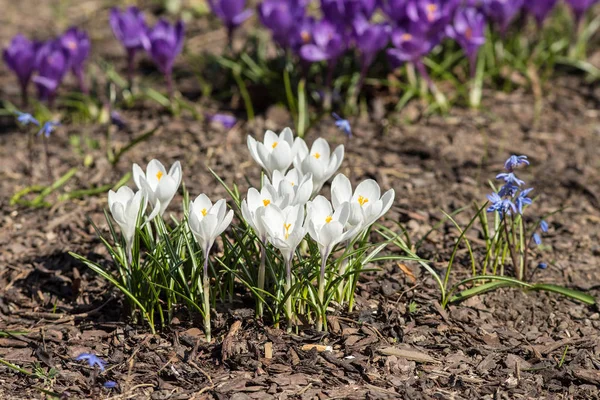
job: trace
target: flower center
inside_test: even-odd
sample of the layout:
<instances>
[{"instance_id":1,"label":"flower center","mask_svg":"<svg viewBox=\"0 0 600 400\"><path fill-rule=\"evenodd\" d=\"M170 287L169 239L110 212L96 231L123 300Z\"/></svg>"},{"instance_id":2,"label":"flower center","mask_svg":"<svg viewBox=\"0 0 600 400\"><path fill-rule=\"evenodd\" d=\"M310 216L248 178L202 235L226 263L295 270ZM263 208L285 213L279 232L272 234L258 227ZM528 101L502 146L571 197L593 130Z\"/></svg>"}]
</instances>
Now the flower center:
<instances>
[{"instance_id":1,"label":"flower center","mask_svg":"<svg viewBox=\"0 0 600 400\"><path fill-rule=\"evenodd\" d=\"M316 158L314 159L319 159L321 157L320 153L316 152L318 153L315 153L313 156Z\"/></svg>"},{"instance_id":2,"label":"flower center","mask_svg":"<svg viewBox=\"0 0 600 400\"><path fill-rule=\"evenodd\" d=\"M369 199L362 196L359 196L358 199L358 203L362 206L369 201Z\"/></svg>"},{"instance_id":3,"label":"flower center","mask_svg":"<svg viewBox=\"0 0 600 400\"><path fill-rule=\"evenodd\" d=\"M436 4L431 4L427 5L427 18L430 22L434 20L435 18L435 12L437 11L438 7Z\"/></svg>"},{"instance_id":4,"label":"flower center","mask_svg":"<svg viewBox=\"0 0 600 400\"><path fill-rule=\"evenodd\" d=\"M156 177L158 180L159 182L163 176L164 175L162 171L158 171L156 175Z\"/></svg>"},{"instance_id":5,"label":"flower center","mask_svg":"<svg viewBox=\"0 0 600 400\"><path fill-rule=\"evenodd\" d=\"M286 240L289 238L290 232L289 234L289 230L291 227L291 223L287 223L289 224L284 223L285 234L284 236Z\"/></svg>"},{"instance_id":6,"label":"flower center","mask_svg":"<svg viewBox=\"0 0 600 400\"><path fill-rule=\"evenodd\" d=\"M265 207L269 205L272 202L268 199L263 199L263 204Z\"/></svg>"},{"instance_id":7,"label":"flower center","mask_svg":"<svg viewBox=\"0 0 600 400\"><path fill-rule=\"evenodd\" d=\"M272 149L275 149L277 147L278 143L279 142L274 142L272 145Z\"/></svg>"},{"instance_id":8,"label":"flower center","mask_svg":"<svg viewBox=\"0 0 600 400\"><path fill-rule=\"evenodd\" d=\"M473 33L472 28L468 27L465 32L465 36L468 40L472 39Z\"/></svg>"},{"instance_id":9,"label":"flower center","mask_svg":"<svg viewBox=\"0 0 600 400\"><path fill-rule=\"evenodd\" d=\"M207 215L207 211L206 208L205 208L201 210L202 215L205 216Z\"/></svg>"},{"instance_id":10,"label":"flower center","mask_svg":"<svg viewBox=\"0 0 600 400\"><path fill-rule=\"evenodd\" d=\"M77 48L77 43L73 41L69 41L67 44L67 47L71 50L76 50Z\"/></svg>"},{"instance_id":11,"label":"flower center","mask_svg":"<svg viewBox=\"0 0 600 400\"><path fill-rule=\"evenodd\" d=\"M325 223L330 223L332 220L332 216L327 216L325 220L327 222Z\"/></svg>"},{"instance_id":12,"label":"flower center","mask_svg":"<svg viewBox=\"0 0 600 400\"><path fill-rule=\"evenodd\" d=\"M311 40L311 36L309 32L305 31L302 31L300 34L302 41L304 44L308 44Z\"/></svg>"},{"instance_id":13,"label":"flower center","mask_svg":"<svg viewBox=\"0 0 600 400\"><path fill-rule=\"evenodd\" d=\"M402 41L408 41L412 40L412 35L408 33L406 33L402 35L401 38Z\"/></svg>"}]
</instances>

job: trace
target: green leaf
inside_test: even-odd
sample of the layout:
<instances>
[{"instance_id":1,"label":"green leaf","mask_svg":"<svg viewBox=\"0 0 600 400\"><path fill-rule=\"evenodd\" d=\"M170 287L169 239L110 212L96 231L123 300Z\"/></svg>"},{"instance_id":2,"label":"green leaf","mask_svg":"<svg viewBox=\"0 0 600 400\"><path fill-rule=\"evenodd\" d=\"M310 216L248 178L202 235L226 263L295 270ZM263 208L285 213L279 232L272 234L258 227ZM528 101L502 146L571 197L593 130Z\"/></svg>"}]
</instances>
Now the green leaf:
<instances>
[{"instance_id":1,"label":"green leaf","mask_svg":"<svg viewBox=\"0 0 600 400\"><path fill-rule=\"evenodd\" d=\"M471 297L495 290L501 287L507 287L516 286L516 284L508 282L502 281L497 281L493 282L490 282L477 286L471 288L460 292L450 298L449 303L459 302Z\"/></svg>"},{"instance_id":2,"label":"green leaf","mask_svg":"<svg viewBox=\"0 0 600 400\"><path fill-rule=\"evenodd\" d=\"M577 290L567 288L556 285L550 284L535 284L529 289L539 291L547 291L556 293L561 294L565 296L579 301L589 305L593 305L596 304L596 299L592 296Z\"/></svg>"}]
</instances>

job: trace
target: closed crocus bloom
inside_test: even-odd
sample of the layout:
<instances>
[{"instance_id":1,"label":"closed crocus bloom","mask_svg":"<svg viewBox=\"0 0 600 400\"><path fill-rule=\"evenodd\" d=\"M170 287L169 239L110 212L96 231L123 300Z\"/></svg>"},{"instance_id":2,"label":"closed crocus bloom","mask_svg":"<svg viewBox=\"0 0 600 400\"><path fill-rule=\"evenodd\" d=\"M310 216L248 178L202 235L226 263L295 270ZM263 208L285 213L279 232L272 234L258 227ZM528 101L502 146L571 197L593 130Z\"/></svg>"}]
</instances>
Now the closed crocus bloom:
<instances>
[{"instance_id":1,"label":"closed crocus bloom","mask_svg":"<svg viewBox=\"0 0 600 400\"><path fill-rule=\"evenodd\" d=\"M115 36L122 44L128 52L132 51L133 52L148 47L148 39L146 33L147 29L143 13L136 7L127 7L126 11L121 11L117 8L112 8L110 14L109 21L113 32Z\"/></svg>"},{"instance_id":2,"label":"closed crocus bloom","mask_svg":"<svg viewBox=\"0 0 600 400\"><path fill-rule=\"evenodd\" d=\"M40 100L52 102L55 96L57 90L69 68L69 63L70 53L57 41L50 41L41 45L36 54L36 68L39 74L32 79L37 87Z\"/></svg>"},{"instance_id":3,"label":"closed crocus bloom","mask_svg":"<svg viewBox=\"0 0 600 400\"><path fill-rule=\"evenodd\" d=\"M87 92L84 81L84 72L85 64L90 52L90 42L89 37L86 32L74 27L72 27L65 32L59 39L61 44L69 53L69 61L70 69L77 78L82 92Z\"/></svg>"},{"instance_id":4,"label":"closed crocus bloom","mask_svg":"<svg viewBox=\"0 0 600 400\"><path fill-rule=\"evenodd\" d=\"M304 18L305 10L305 5L303 1L293 0L264 0L258 7L258 12L261 23L271 31L275 42L282 46L292 46L294 42L294 38L298 23L298 21Z\"/></svg>"},{"instance_id":5,"label":"closed crocus bloom","mask_svg":"<svg viewBox=\"0 0 600 400\"><path fill-rule=\"evenodd\" d=\"M301 205L289 206L283 209L274 205L265 209L264 218L268 233L268 239L271 244L280 250L285 260L290 262L293 257L294 252L306 234L306 230L303 224L304 220L304 207Z\"/></svg>"},{"instance_id":6,"label":"closed crocus bloom","mask_svg":"<svg viewBox=\"0 0 600 400\"><path fill-rule=\"evenodd\" d=\"M294 159L294 167L303 175L312 174L313 182L313 195L319 192L326 181L330 179L339 168L344 158L344 146L339 144L331 154L329 144L325 139L319 138L314 142L310 150L310 152L304 140L298 138L294 146L296 150L296 155Z\"/></svg>"},{"instance_id":7,"label":"closed crocus bloom","mask_svg":"<svg viewBox=\"0 0 600 400\"><path fill-rule=\"evenodd\" d=\"M290 166L294 157L292 150L294 142L293 134L290 128L285 128L279 135L269 130L265 132L264 141L262 144L252 137L248 135L247 143L251 156L265 171L269 177L272 177L274 171L277 170L284 173Z\"/></svg>"},{"instance_id":8,"label":"closed crocus bloom","mask_svg":"<svg viewBox=\"0 0 600 400\"><path fill-rule=\"evenodd\" d=\"M524 0L483 0L483 9L489 20L493 21L499 27L501 35L505 33L509 25L523 6Z\"/></svg>"},{"instance_id":9,"label":"closed crocus bloom","mask_svg":"<svg viewBox=\"0 0 600 400\"><path fill-rule=\"evenodd\" d=\"M214 205L205 194L201 194L192 202L190 202L188 223L195 238L204 253L204 256L207 257L217 237L221 235L230 224L233 217L233 210L227 211L226 203L224 199L218 200Z\"/></svg>"},{"instance_id":10,"label":"closed crocus bloom","mask_svg":"<svg viewBox=\"0 0 600 400\"><path fill-rule=\"evenodd\" d=\"M452 24L447 26L446 31L447 35L457 41L469 59L471 70L471 75L474 76L476 66L477 56L479 49L485 42L485 31L486 23L485 16L475 8L463 8L458 11L455 16Z\"/></svg>"},{"instance_id":11,"label":"closed crocus bloom","mask_svg":"<svg viewBox=\"0 0 600 400\"><path fill-rule=\"evenodd\" d=\"M573 12L575 16L575 18L578 23L582 20L583 16L588 9L595 4L598 3L598 0L566 0L566 2Z\"/></svg>"},{"instance_id":12,"label":"closed crocus bloom","mask_svg":"<svg viewBox=\"0 0 600 400\"><path fill-rule=\"evenodd\" d=\"M538 26L542 26L543 22L556 5L559 0L529 0L524 2L524 7L526 11L534 17Z\"/></svg>"},{"instance_id":13,"label":"closed crocus bloom","mask_svg":"<svg viewBox=\"0 0 600 400\"><path fill-rule=\"evenodd\" d=\"M274 171L272 182L272 185L277 191L280 197L287 197L287 203L291 205L303 205L307 203L312 194L313 187L312 174L303 175L295 168L293 168L285 174L279 171ZM264 183L271 184L268 178L265 175L264 179Z\"/></svg>"},{"instance_id":14,"label":"closed crocus bloom","mask_svg":"<svg viewBox=\"0 0 600 400\"><path fill-rule=\"evenodd\" d=\"M171 167L168 173L162 163L153 158L148 165L145 173L138 164L133 164L133 179L138 188L146 193L149 203L154 209L153 214L158 213L162 216L178 189L182 178L182 174L180 162L176 161Z\"/></svg>"},{"instance_id":15,"label":"closed crocus bloom","mask_svg":"<svg viewBox=\"0 0 600 400\"><path fill-rule=\"evenodd\" d=\"M3 59L7 66L14 72L18 79L20 84L22 99L25 105L27 101L26 91L27 93L27 87L35 67L35 63L36 47L34 43L19 33L12 40L9 46L3 50Z\"/></svg>"},{"instance_id":16,"label":"closed crocus bloom","mask_svg":"<svg viewBox=\"0 0 600 400\"><path fill-rule=\"evenodd\" d=\"M225 25L230 33L251 16L253 12L249 9L245 9L246 5L246 0L209 0L210 8Z\"/></svg>"},{"instance_id":17,"label":"closed crocus bloom","mask_svg":"<svg viewBox=\"0 0 600 400\"><path fill-rule=\"evenodd\" d=\"M327 20L323 20L316 23L312 31L312 43L303 45L300 49L300 56L305 60L310 62L329 61L333 61L340 57L345 50L345 45L346 41L342 34L336 26Z\"/></svg>"},{"instance_id":18,"label":"closed crocus bloom","mask_svg":"<svg viewBox=\"0 0 600 400\"><path fill-rule=\"evenodd\" d=\"M402 22L407 16L407 12L406 8L407 4L407 0L380 0L381 8L386 15L391 19L391 21L397 24Z\"/></svg>"},{"instance_id":19,"label":"closed crocus bloom","mask_svg":"<svg viewBox=\"0 0 600 400\"><path fill-rule=\"evenodd\" d=\"M127 253L131 263L131 248L138 221L138 216L144 213L147 203L143 192L141 191L134 193L129 187L123 186L115 192L111 190L108 193L108 203L109 209L114 219L120 227L127 246Z\"/></svg>"},{"instance_id":20,"label":"closed crocus bloom","mask_svg":"<svg viewBox=\"0 0 600 400\"><path fill-rule=\"evenodd\" d=\"M358 17L363 17L369 19L373 14L376 7L376 0L321 0L321 6L323 14L327 20L335 24L344 25L350 25L354 19Z\"/></svg>"},{"instance_id":21,"label":"closed crocus bloom","mask_svg":"<svg viewBox=\"0 0 600 400\"><path fill-rule=\"evenodd\" d=\"M370 24L366 18L356 18L353 23L353 29L355 37L356 48L359 50L363 69L368 68L371 64L379 51L386 47L389 41L389 34L390 30L389 26L381 24Z\"/></svg>"},{"instance_id":22,"label":"closed crocus bloom","mask_svg":"<svg viewBox=\"0 0 600 400\"><path fill-rule=\"evenodd\" d=\"M265 243L268 231L264 223L263 217L267 207L274 204L280 208L285 208L288 204L288 197L281 197L277 191L272 185L265 183L260 191L254 188L249 188L246 199L243 200L241 207L242 215L247 224L253 229L260 240Z\"/></svg>"},{"instance_id":23,"label":"closed crocus bloom","mask_svg":"<svg viewBox=\"0 0 600 400\"><path fill-rule=\"evenodd\" d=\"M149 53L160 71L164 74L167 84L169 93L171 96L173 92L172 81L172 71L175 59L182 52L184 37L184 25L182 21L178 21L174 26L165 20L161 18L154 27L149 31L148 36Z\"/></svg>"}]
</instances>

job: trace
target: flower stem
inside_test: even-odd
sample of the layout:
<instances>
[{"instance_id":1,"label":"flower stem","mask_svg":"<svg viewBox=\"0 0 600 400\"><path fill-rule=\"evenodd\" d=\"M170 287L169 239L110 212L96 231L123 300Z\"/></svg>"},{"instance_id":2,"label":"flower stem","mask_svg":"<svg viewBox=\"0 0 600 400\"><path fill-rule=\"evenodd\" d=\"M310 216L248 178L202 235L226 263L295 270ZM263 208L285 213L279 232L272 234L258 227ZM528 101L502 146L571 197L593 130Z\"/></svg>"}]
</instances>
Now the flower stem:
<instances>
[{"instance_id":1,"label":"flower stem","mask_svg":"<svg viewBox=\"0 0 600 400\"><path fill-rule=\"evenodd\" d=\"M134 61L135 55L135 50L133 49L128 49L127 52L128 61L127 72L127 77L129 89L131 90L133 86L133 81L135 65Z\"/></svg>"},{"instance_id":2,"label":"flower stem","mask_svg":"<svg viewBox=\"0 0 600 400\"><path fill-rule=\"evenodd\" d=\"M290 332L292 331L292 323L293 319L292 310L292 299L290 291L291 289L291 264L293 253L292 253L291 257L285 261L286 275L286 280L284 286L285 294L287 297L285 303L285 309L287 320L287 331Z\"/></svg>"},{"instance_id":3,"label":"flower stem","mask_svg":"<svg viewBox=\"0 0 600 400\"><path fill-rule=\"evenodd\" d=\"M329 253L330 252L327 250L323 252L321 263L318 285L318 289L319 313L316 328L317 331L323 331L323 324L326 330L327 329L325 313L324 297L325 283L325 277L326 263Z\"/></svg>"},{"instance_id":4,"label":"flower stem","mask_svg":"<svg viewBox=\"0 0 600 400\"><path fill-rule=\"evenodd\" d=\"M261 295L264 290L265 281L266 263L266 245L265 240L261 240L261 257L259 269L258 274L258 288ZM263 316L264 308L263 299L257 299L257 318L262 318Z\"/></svg>"},{"instance_id":5,"label":"flower stem","mask_svg":"<svg viewBox=\"0 0 600 400\"><path fill-rule=\"evenodd\" d=\"M203 269L203 289L204 311L204 326L207 344L211 342L211 331L210 308L210 293L208 271L208 251L206 251Z\"/></svg>"}]
</instances>

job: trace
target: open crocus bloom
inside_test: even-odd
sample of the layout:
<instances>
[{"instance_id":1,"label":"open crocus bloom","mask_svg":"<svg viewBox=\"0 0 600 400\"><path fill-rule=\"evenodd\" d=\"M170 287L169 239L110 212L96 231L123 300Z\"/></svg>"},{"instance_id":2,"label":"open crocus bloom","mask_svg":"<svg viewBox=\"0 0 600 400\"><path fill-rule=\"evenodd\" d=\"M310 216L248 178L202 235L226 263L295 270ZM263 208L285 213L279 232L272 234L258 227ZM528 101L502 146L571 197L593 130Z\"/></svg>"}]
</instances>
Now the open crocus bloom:
<instances>
[{"instance_id":1,"label":"open crocus bloom","mask_svg":"<svg viewBox=\"0 0 600 400\"><path fill-rule=\"evenodd\" d=\"M268 232L268 239L273 245L280 250L285 260L290 262L293 257L294 252L306 234L306 230L303 224L304 220L304 205L299 205L289 206L283 209L273 205L265 209L263 219Z\"/></svg>"},{"instance_id":2,"label":"open crocus bloom","mask_svg":"<svg viewBox=\"0 0 600 400\"><path fill-rule=\"evenodd\" d=\"M254 188L250 188L247 194L247 198L242 201L241 209L243 218L249 226L253 229L260 240L264 243L267 237L268 232L264 222L265 222L263 217L267 207L275 205L281 209L287 206L289 200L287 196L280 196L277 190L272 185L265 183L260 192Z\"/></svg>"},{"instance_id":3,"label":"open crocus bloom","mask_svg":"<svg viewBox=\"0 0 600 400\"><path fill-rule=\"evenodd\" d=\"M306 204L312 195L313 183L311 174L302 175L295 167L285 174L277 170L273 172L272 186L277 189L279 196L288 198L288 204L293 205L302 205ZM263 184L272 184L266 176L263 179Z\"/></svg>"},{"instance_id":4,"label":"open crocus bloom","mask_svg":"<svg viewBox=\"0 0 600 400\"><path fill-rule=\"evenodd\" d=\"M137 224L138 215L144 212L147 204L144 194L141 190L135 193L129 187L123 186L115 192L111 190L108 193L108 201L109 209L114 219L120 227L126 242L128 255L131 261L131 248Z\"/></svg>"},{"instance_id":5,"label":"open crocus bloom","mask_svg":"<svg viewBox=\"0 0 600 400\"><path fill-rule=\"evenodd\" d=\"M214 205L205 194L201 194L192 202L190 202L188 223L193 234L196 240L202 249L206 258L217 237L221 235L230 224L233 217L233 209L228 212L225 200L220 198Z\"/></svg>"},{"instance_id":6,"label":"open crocus bloom","mask_svg":"<svg viewBox=\"0 0 600 400\"><path fill-rule=\"evenodd\" d=\"M269 177L272 177L275 170L285 173L290 166L294 157L293 149L294 143L293 133L290 128L285 128L279 135L269 130L265 131L264 143L257 142L253 137L248 136L247 142L250 153L252 157L266 172Z\"/></svg>"},{"instance_id":7,"label":"open crocus bloom","mask_svg":"<svg viewBox=\"0 0 600 400\"><path fill-rule=\"evenodd\" d=\"M332 182L331 191L332 201L333 205L336 210L341 207L346 203L350 203L350 214L348 222L350 226L360 225L361 230L367 228L387 212L393 203L395 195L395 191L391 189L386 192L381 196L380 188L376 181L371 179L367 179L358 185L353 194L351 184L347 177L342 174L338 174Z\"/></svg>"},{"instance_id":8,"label":"open crocus bloom","mask_svg":"<svg viewBox=\"0 0 600 400\"><path fill-rule=\"evenodd\" d=\"M133 164L133 178L138 188L146 193L149 202L154 209L153 214L158 213L162 216L178 189L182 178L182 174L180 162L176 161L171 167L168 173L163 165L158 160L154 159L149 162L145 173L138 164Z\"/></svg>"},{"instance_id":9,"label":"open crocus bloom","mask_svg":"<svg viewBox=\"0 0 600 400\"><path fill-rule=\"evenodd\" d=\"M330 202L324 197L320 195L313 200L307 203L307 230L312 239L317 243L323 259L327 259L334 247L339 243L347 240L353 236L357 231L357 227L346 230L347 223L350 215L350 207L348 203L341 205L335 212Z\"/></svg>"},{"instance_id":10,"label":"open crocus bloom","mask_svg":"<svg viewBox=\"0 0 600 400\"><path fill-rule=\"evenodd\" d=\"M314 142L310 151L304 140L298 138L295 144L295 148L296 155L294 159L294 166L302 175L312 174L313 180L313 195L319 192L324 184L339 168L343 160L344 154L344 145L338 145L332 154L330 151L330 147L327 141L323 138L319 138Z\"/></svg>"}]
</instances>

